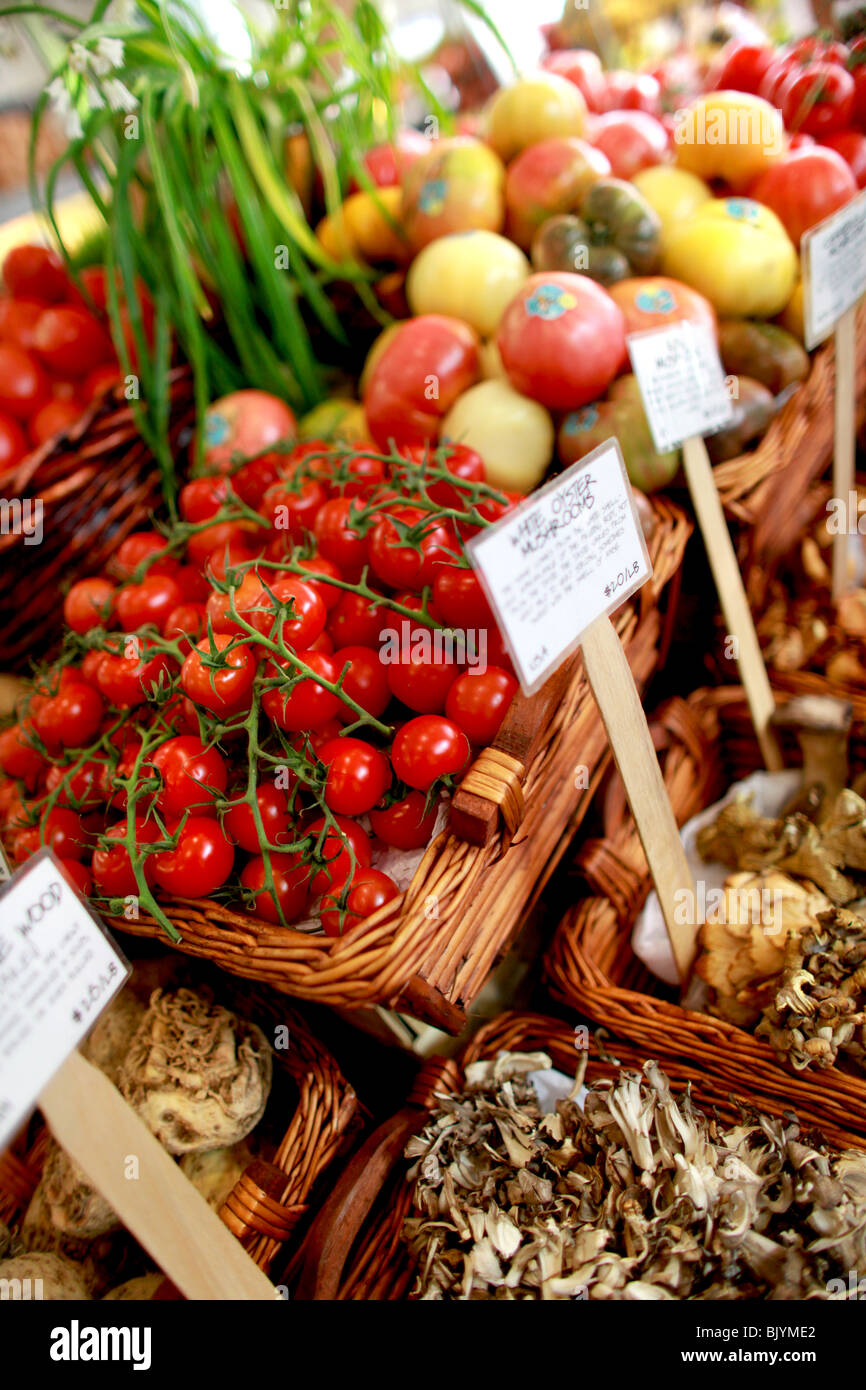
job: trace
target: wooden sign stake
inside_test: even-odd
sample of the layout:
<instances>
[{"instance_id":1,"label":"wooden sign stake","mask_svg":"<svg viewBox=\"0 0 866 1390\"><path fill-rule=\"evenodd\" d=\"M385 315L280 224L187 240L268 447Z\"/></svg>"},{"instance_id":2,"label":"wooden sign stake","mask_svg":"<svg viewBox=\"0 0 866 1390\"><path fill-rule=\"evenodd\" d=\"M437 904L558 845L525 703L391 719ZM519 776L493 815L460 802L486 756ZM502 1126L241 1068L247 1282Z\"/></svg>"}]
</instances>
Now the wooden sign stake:
<instances>
[{"instance_id":1,"label":"wooden sign stake","mask_svg":"<svg viewBox=\"0 0 866 1390\"><path fill-rule=\"evenodd\" d=\"M107 1078L75 1050L44 1089L38 1103L58 1143L73 1157L140 1243L187 1299L276 1301L275 1288ZM137 1176L128 1176L131 1158L137 1160Z\"/></svg>"},{"instance_id":2,"label":"wooden sign stake","mask_svg":"<svg viewBox=\"0 0 866 1390\"><path fill-rule=\"evenodd\" d=\"M855 485L856 380L856 344L855 339L856 305L846 311L837 323L834 336L835 346L834 448L833 481L834 497L844 500L846 508ZM848 588L848 527L835 535L833 543L832 572L832 596L835 603L839 602Z\"/></svg>"},{"instance_id":3,"label":"wooden sign stake","mask_svg":"<svg viewBox=\"0 0 866 1390\"><path fill-rule=\"evenodd\" d=\"M776 707L733 545L725 519L703 437L694 436L685 440L682 447L684 468L692 500L699 523L728 631L736 640L738 648L738 668L765 765L769 771L782 771L785 765L771 721Z\"/></svg>"},{"instance_id":4,"label":"wooden sign stake","mask_svg":"<svg viewBox=\"0 0 866 1390\"><path fill-rule=\"evenodd\" d=\"M664 784L646 718L625 653L609 617L601 616L586 629L581 640L585 671L607 732L613 755L620 773L655 886L681 983L687 982L696 952L696 923L678 920L677 896L685 890L691 893L691 903L696 904L695 886Z\"/></svg>"}]
</instances>

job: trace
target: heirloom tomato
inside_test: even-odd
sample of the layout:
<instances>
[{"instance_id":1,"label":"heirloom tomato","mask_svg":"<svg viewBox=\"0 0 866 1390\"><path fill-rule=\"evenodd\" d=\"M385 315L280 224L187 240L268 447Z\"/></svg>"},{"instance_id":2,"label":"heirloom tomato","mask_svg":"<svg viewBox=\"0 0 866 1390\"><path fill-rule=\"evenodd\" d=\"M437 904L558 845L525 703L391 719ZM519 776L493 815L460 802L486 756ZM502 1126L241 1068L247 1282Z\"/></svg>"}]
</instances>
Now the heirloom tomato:
<instances>
[{"instance_id":1,"label":"heirloom tomato","mask_svg":"<svg viewBox=\"0 0 866 1390\"><path fill-rule=\"evenodd\" d=\"M364 406L371 434L380 448L389 449L392 441L398 445L420 443L437 438L443 417L453 403L477 378L479 341L474 329L457 319L437 314L426 314L399 324L377 356L364 388ZM340 556L330 553L320 541L321 552L339 564Z\"/></svg>"},{"instance_id":2,"label":"heirloom tomato","mask_svg":"<svg viewBox=\"0 0 866 1390\"><path fill-rule=\"evenodd\" d=\"M761 175L750 188L750 194L756 201L769 208L777 215L795 246L799 246L803 233L858 195L857 179L842 155L834 149L814 145L788 153L784 159Z\"/></svg>"}]
</instances>

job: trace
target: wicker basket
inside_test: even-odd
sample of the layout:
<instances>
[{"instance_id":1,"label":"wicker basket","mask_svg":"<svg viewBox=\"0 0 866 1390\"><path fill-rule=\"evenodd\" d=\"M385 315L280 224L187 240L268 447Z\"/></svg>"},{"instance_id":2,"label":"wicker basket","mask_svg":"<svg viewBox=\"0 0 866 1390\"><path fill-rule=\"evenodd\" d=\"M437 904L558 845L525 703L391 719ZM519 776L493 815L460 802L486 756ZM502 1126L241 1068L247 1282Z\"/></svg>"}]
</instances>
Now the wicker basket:
<instances>
[{"instance_id":1,"label":"wicker basket","mask_svg":"<svg viewBox=\"0 0 866 1390\"><path fill-rule=\"evenodd\" d=\"M255 1160L240 1178L220 1211L221 1218L264 1272L268 1272L279 1254L285 1260L302 1240L296 1229L322 1194L321 1179L347 1143L360 1111L357 1099L331 1054L316 1040L303 1017L261 992L246 990L242 996L243 1008L266 1032L271 1021L289 1028L289 1047L274 1054L297 1096L296 1108L271 1162ZM0 1220L13 1226L24 1214L37 1185L46 1154L47 1129L37 1115L0 1157ZM273 1094L264 1115L271 1129L280 1127Z\"/></svg>"},{"instance_id":2,"label":"wicker basket","mask_svg":"<svg viewBox=\"0 0 866 1390\"><path fill-rule=\"evenodd\" d=\"M836 1144L866 1146L866 1081L835 1068L800 1074L784 1068L764 1041L724 1021L680 1007L673 992L648 972L631 950L631 929L651 886L646 861L618 779L612 782L604 807L604 838L583 843L575 860L592 893L570 909L558 927L544 964L553 996L653 1055L664 1047L687 1059L712 1083L736 1092L745 1084L764 1110L779 1115L792 1107L806 1124L817 1126ZM665 783L679 824L714 802L733 783L762 765L741 688L697 692L686 701L674 699L659 712L657 744L663 748ZM866 730L861 722L855 729L854 757L866 756ZM797 764L797 751L783 739L787 764Z\"/></svg>"},{"instance_id":3,"label":"wicker basket","mask_svg":"<svg viewBox=\"0 0 866 1390\"><path fill-rule=\"evenodd\" d=\"M505 1013L479 1031L459 1061L432 1057L421 1067L406 1106L373 1133L344 1169L333 1191L313 1223L302 1254L303 1266L293 1297L308 1300L396 1300L406 1297L415 1273L400 1231L411 1206L411 1188L406 1179L407 1165L402 1156L408 1138L422 1129L437 1092L455 1092L462 1086L463 1066L477 1058L494 1057L502 1050L547 1052L556 1068L570 1075L575 1072L578 1056L574 1027L569 1022L534 1014ZM698 1059L659 1032L652 1048L616 1039L590 1038L586 1082L615 1077L620 1064L638 1070L647 1058L658 1060L676 1089L689 1086L695 1102L731 1124L741 1119L741 1105L764 1105L764 1096L740 1075L735 1086L705 1070Z\"/></svg>"},{"instance_id":4,"label":"wicker basket","mask_svg":"<svg viewBox=\"0 0 866 1390\"><path fill-rule=\"evenodd\" d=\"M561 699L547 703L548 719L541 720L526 765L513 762L499 771L503 790L522 811L521 824L499 825L486 844L471 844L446 830L430 845L406 893L339 938L274 926L215 903L176 898L165 899L165 910L182 934L181 952L210 960L233 974L264 982L277 990L323 1004L351 1009L384 1003L457 1033L465 1023L464 1009L477 993L558 859L589 804L609 756L604 728L578 659L572 662ZM653 579L614 618L638 682L642 687L655 670L667 642L673 618L681 559L690 529L683 513L663 499L654 504L657 522L650 545L655 568ZM139 920L109 919L112 928L142 936L161 936L159 925L144 913ZM496 744L509 747L510 711ZM484 764L495 778L498 767L483 753ZM667 587L665 621L658 604Z\"/></svg>"},{"instance_id":5,"label":"wicker basket","mask_svg":"<svg viewBox=\"0 0 866 1390\"><path fill-rule=\"evenodd\" d=\"M159 467L138 432L132 408L118 388L101 398L67 430L27 456L19 465L0 474L0 494L4 499L41 500L43 540L37 545L28 544L22 534L0 534L0 650L4 670L26 669L31 656L43 657L62 633L62 604L58 598L60 586L99 571L129 531L146 524L161 498ZM191 373L186 367L173 370L170 377L172 409L171 444L174 451L193 420Z\"/></svg>"},{"instance_id":6,"label":"wicker basket","mask_svg":"<svg viewBox=\"0 0 866 1390\"><path fill-rule=\"evenodd\" d=\"M809 486L822 475L832 457L834 432L835 349L832 339L814 353L810 374L779 412L755 450L716 466L713 473L727 516L734 524L740 562L750 597L759 603L767 577L777 560L793 547L822 505L821 496ZM861 419L866 409L866 300L858 308L856 324L857 359L857 413Z\"/></svg>"}]
</instances>

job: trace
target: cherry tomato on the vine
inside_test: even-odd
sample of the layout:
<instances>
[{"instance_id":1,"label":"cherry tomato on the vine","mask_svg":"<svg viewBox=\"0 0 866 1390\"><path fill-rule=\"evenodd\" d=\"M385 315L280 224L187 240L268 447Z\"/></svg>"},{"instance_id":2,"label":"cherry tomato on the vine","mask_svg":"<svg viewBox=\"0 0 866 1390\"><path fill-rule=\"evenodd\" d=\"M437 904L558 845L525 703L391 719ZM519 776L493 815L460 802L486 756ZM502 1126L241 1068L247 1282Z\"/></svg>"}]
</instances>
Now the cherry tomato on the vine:
<instances>
[{"instance_id":1,"label":"cherry tomato on the vine","mask_svg":"<svg viewBox=\"0 0 866 1390\"><path fill-rule=\"evenodd\" d=\"M328 768L324 792L325 803L333 812L349 816L357 816L369 811L379 802L391 783L391 769L386 755L362 739L349 736L345 736L327 741L318 751L318 757Z\"/></svg>"},{"instance_id":2,"label":"cherry tomato on the vine","mask_svg":"<svg viewBox=\"0 0 866 1390\"><path fill-rule=\"evenodd\" d=\"M158 851L154 855L154 879L157 884L173 895L194 898L207 897L226 882L232 870L234 859L234 847L217 820L209 816L195 814L189 816L179 829L176 825L166 825L170 835L178 832L175 848Z\"/></svg>"},{"instance_id":3,"label":"cherry tomato on the vine","mask_svg":"<svg viewBox=\"0 0 866 1390\"><path fill-rule=\"evenodd\" d=\"M289 843L292 839L291 820L286 791L280 789L272 782L261 782L257 788L255 795L266 844L272 846ZM231 799L223 821L226 831L238 846L249 853L260 854L262 849L253 809L245 795L239 793Z\"/></svg>"},{"instance_id":4,"label":"cherry tomato on the vine","mask_svg":"<svg viewBox=\"0 0 866 1390\"><path fill-rule=\"evenodd\" d=\"M297 920L302 916L308 900L309 892L310 866L296 853L271 852L269 858L274 887L274 892L266 888L266 871L264 858L260 855L249 861L242 871L240 878L242 886L255 895L253 911L256 915L277 926L281 923L280 913L287 924Z\"/></svg>"},{"instance_id":5,"label":"cherry tomato on the vine","mask_svg":"<svg viewBox=\"0 0 866 1390\"><path fill-rule=\"evenodd\" d=\"M488 667L484 670L470 668L454 682L448 693L445 705L446 715L461 728L472 744L487 745L493 741L508 710L518 687L517 680L506 671L496 667Z\"/></svg>"},{"instance_id":6,"label":"cherry tomato on the vine","mask_svg":"<svg viewBox=\"0 0 866 1390\"><path fill-rule=\"evenodd\" d=\"M257 665L256 658L249 646L227 634L215 634L213 638L216 654L212 659L210 639L205 638L197 643L187 656L181 669L181 684L185 693L193 702L220 717L229 716L250 708Z\"/></svg>"},{"instance_id":7,"label":"cherry tomato on the vine","mask_svg":"<svg viewBox=\"0 0 866 1390\"><path fill-rule=\"evenodd\" d=\"M197 736L181 735L169 739L150 754L149 760L161 775L162 785L156 796L156 805L165 817L178 818L187 810L195 810L198 815L216 815L215 800L226 790L228 771L225 760L216 748L206 746Z\"/></svg>"},{"instance_id":8,"label":"cherry tomato on the vine","mask_svg":"<svg viewBox=\"0 0 866 1390\"><path fill-rule=\"evenodd\" d=\"M369 814L374 834L387 845L403 850L420 849L428 844L434 832L438 809L436 800L425 812L426 798L422 791L412 790L404 797L385 807L374 807Z\"/></svg>"},{"instance_id":9,"label":"cherry tomato on the vine","mask_svg":"<svg viewBox=\"0 0 866 1390\"><path fill-rule=\"evenodd\" d=\"M354 877L347 896L345 908L341 910L340 902L341 890L337 885L323 896L321 919L323 929L327 935L335 937L346 933L381 907L398 896L400 891L396 883L389 876L378 870L372 868L359 871Z\"/></svg>"},{"instance_id":10,"label":"cherry tomato on the vine","mask_svg":"<svg viewBox=\"0 0 866 1390\"><path fill-rule=\"evenodd\" d=\"M285 730L298 733L315 729L336 716L341 708L341 699L311 676L303 676L289 687L287 683L298 671L290 662L280 660L267 664L266 677L283 676L286 683L267 689L262 697L262 709L272 721ZM336 682L339 670L332 656L314 651L299 651L296 658L317 675L330 682Z\"/></svg>"},{"instance_id":11,"label":"cherry tomato on the vine","mask_svg":"<svg viewBox=\"0 0 866 1390\"><path fill-rule=\"evenodd\" d=\"M463 731L451 719L429 714L419 716L407 722L395 735L391 755L391 761L396 776L410 788L426 791L440 778L456 774L463 770L469 758L469 744Z\"/></svg>"}]
</instances>

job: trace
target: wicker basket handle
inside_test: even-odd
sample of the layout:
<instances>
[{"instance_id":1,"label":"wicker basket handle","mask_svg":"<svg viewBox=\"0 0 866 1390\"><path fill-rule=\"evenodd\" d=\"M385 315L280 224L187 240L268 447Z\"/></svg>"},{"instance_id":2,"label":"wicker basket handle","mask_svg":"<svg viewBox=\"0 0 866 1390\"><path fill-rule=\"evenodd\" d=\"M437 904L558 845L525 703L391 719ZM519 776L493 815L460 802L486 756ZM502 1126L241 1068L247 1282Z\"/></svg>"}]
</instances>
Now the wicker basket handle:
<instances>
[{"instance_id":1,"label":"wicker basket handle","mask_svg":"<svg viewBox=\"0 0 866 1390\"><path fill-rule=\"evenodd\" d=\"M414 1106L405 1108L391 1117L375 1131L348 1164L313 1224L305 1243L303 1263L294 1298L304 1300L334 1300L338 1295L344 1267L356 1238L386 1180L401 1156L408 1138L423 1127L426 1112Z\"/></svg>"},{"instance_id":2,"label":"wicker basket handle","mask_svg":"<svg viewBox=\"0 0 866 1390\"><path fill-rule=\"evenodd\" d=\"M577 655L560 666L534 695L528 697L518 690L493 743L481 753L466 773L452 801L450 813L450 828L458 838L480 846L487 846L499 833L501 817L509 834L514 835L523 817L523 781L541 742L573 676L575 665L581 658Z\"/></svg>"}]
</instances>

